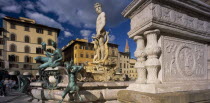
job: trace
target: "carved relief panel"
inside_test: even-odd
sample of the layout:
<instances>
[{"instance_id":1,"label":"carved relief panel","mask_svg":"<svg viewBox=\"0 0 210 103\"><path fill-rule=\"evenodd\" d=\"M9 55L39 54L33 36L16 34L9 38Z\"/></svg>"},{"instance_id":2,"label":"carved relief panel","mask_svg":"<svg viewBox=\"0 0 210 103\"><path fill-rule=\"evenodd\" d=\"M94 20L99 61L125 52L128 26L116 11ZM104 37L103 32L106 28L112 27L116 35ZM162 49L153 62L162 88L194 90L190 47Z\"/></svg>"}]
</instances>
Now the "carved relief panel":
<instances>
[{"instance_id":1,"label":"carved relief panel","mask_svg":"<svg viewBox=\"0 0 210 103\"><path fill-rule=\"evenodd\" d=\"M197 31L205 34L207 33L208 34L204 36L210 36L210 26L209 21L204 21L200 19L201 17L202 16L194 17L190 16L184 13L178 11L174 9L165 7L163 6L158 5L160 4L153 4L152 7L152 17L156 20L161 22L165 22L169 23L173 25L180 26L178 27L189 29L193 31Z\"/></svg>"},{"instance_id":2,"label":"carved relief panel","mask_svg":"<svg viewBox=\"0 0 210 103\"><path fill-rule=\"evenodd\" d=\"M141 11L141 12L137 13L131 20L131 24L130 22L131 26L131 30L135 29L143 25L146 25L144 24L150 22L148 21L152 19L152 13L151 15L152 10L151 7L152 9L152 4L150 4L142 10ZM136 11L138 12L138 10Z\"/></svg>"},{"instance_id":3,"label":"carved relief panel","mask_svg":"<svg viewBox=\"0 0 210 103\"><path fill-rule=\"evenodd\" d=\"M207 46L204 44L187 40L164 36L162 42L162 46L163 51L162 56L162 61L163 77L163 81L173 81L192 80L202 80L207 79L207 57L206 59Z\"/></svg>"}]
</instances>

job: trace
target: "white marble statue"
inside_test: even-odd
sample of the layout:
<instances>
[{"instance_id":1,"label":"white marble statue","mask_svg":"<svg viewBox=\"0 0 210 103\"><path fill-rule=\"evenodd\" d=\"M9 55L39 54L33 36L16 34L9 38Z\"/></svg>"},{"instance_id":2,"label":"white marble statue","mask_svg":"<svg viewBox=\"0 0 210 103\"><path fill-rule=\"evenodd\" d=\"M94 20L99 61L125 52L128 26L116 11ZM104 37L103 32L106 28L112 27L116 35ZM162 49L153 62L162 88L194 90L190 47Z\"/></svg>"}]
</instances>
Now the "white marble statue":
<instances>
[{"instance_id":1,"label":"white marble statue","mask_svg":"<svg viewBox=\"0 0 210 103\"><path fill-rule=\"evenodd\" d=\"M102 8L100 3L96 3L94 6L96 10L96 12L98 15L96 22L96 33L97 33L95 37L92 38L95 39L94 43L94 47L96 52L93 62L100 62L102 63L106 61L108 57L108 45L107 47L109 38L108 33L109 35L109 33L105 31L104 26L105 28L106 20L105 12L102 12Z\"/></svg>"}]
</instances>

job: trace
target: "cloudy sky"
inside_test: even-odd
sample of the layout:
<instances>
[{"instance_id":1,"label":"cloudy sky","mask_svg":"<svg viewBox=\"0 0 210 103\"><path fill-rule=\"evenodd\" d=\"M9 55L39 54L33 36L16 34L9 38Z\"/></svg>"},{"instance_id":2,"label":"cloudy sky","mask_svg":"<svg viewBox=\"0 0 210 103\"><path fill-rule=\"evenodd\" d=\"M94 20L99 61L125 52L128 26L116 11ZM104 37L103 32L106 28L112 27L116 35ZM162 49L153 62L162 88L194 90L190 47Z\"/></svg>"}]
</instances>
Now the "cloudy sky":
<instances>
[{"instance_id":1,"label":"cloudy sky","mask_svg":"<svg viewBox=\"0 0 210 103\"><path fill-rule=\"evenodd\" d=\"M78 38L84 38L92 41L91 37L95 34L95 28L97 15L94 8L94 3L98 2L102 4L102 8L106 15L107 21L105 29L110 32L110 43L114 43L119 45L119 51L124 51L125 43L126 39L128 39L129 44L131 52L131 56L133 57L133 53L135 50L136 46L133 40L128 38L127 33L130 29L130 20L123 17L121 13L124 9L132 0L0 0L0 18L6 16L17 17L15 18L21 17L25 17L35 19L37 23L61 29L60 35L58 38L58 44L60 49L65 45L71 40ZM2 19L1 22L1 26L2 26Z\"/></svg>"}]
</instances>

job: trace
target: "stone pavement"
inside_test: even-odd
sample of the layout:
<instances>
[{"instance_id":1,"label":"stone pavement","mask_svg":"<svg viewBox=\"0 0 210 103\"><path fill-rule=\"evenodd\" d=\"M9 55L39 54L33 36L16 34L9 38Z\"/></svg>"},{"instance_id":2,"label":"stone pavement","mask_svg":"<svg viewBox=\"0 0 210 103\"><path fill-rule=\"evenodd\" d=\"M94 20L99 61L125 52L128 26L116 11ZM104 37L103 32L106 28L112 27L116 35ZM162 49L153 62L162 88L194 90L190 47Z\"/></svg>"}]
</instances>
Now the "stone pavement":
<instances>
[{"instance_id":1,"label":"stone pavement","mask_svg":"<svg viewBox=\"0 0 210 103\"><path fill-rule=\"evenodd\" d=\"M0 103L33 103L33 102L36 103L38 102L35 102L35 100L32 102L28 102L28 101L30 98L30 97L22 93L20 93L16 91L13 90L13 91L7 93L8 95L4 97L0 97Z\"/></svg>"},{"instance_id":2,"label":"stone pavement","mask_svg":"<svg viewBox=\"0 0 210 103\"><path fill-rule=\"evenodd\" d=\"M42 102L41 100L39 101L36 99L35 99L30 102L28 100L32 99L31 98L31 97L22 93L18 92L14 90L12 90L12 91L7 93L8 95L4 97L0 97L0 103L58 103L58 101L48 101Z\"/></svg>"}]
</instances>

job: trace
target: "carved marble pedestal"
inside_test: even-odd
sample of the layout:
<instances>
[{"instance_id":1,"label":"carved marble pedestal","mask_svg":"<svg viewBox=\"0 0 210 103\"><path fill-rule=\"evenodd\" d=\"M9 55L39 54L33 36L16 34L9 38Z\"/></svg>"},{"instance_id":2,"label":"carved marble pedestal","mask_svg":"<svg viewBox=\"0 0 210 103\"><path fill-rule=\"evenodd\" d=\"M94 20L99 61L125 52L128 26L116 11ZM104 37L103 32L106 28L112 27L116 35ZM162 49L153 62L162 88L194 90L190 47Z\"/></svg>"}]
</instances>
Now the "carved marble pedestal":
<instances>
[{"instance_id":1,"label":"carved marble pedestal","mask_svg":"<svg viewBox=\"0 0 210 103\"><path fill-rule=\"evenodd\" d=\"M128 33L129 37L135 40L137 44L137 47L135 53L137 60L135 68L138 70L139 76L136 82L129 85L128 90L132 90L137 91L151 93L158 93L173 92L186 91L203 90L210 89L210 77L207 64L208 64L208 57L209 57L207 48L210 40L210 6L198 0L137 0L133 0L129 6L124 10L122 14L126 17L131 18L131 29Z\"/></svg>"}]
</instances>

